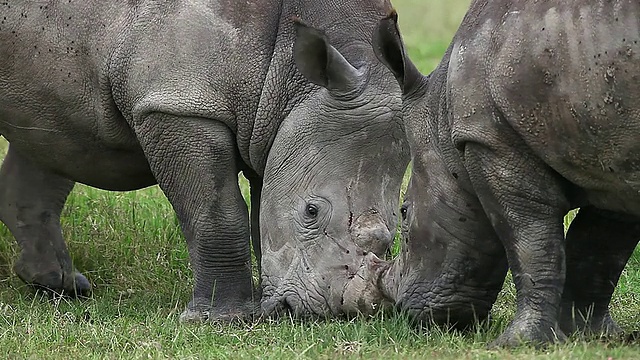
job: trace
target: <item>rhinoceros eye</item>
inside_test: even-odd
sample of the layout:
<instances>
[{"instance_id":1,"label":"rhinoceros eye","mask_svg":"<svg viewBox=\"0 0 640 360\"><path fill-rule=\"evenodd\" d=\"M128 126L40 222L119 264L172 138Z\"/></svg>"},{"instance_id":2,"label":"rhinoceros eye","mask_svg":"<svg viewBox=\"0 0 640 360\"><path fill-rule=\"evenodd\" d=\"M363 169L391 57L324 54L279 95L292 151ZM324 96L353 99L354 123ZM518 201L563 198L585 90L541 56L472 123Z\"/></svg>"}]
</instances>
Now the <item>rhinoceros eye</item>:
<instances>
[{"instance_id":1,"label":"rhinoceros eye","mask_svg":"<svg viewBox=\"0 0 640 360\"><path fill-rule=\"evenodd\" d=\"M406 201L401 207L401 215L403 220L406 220L407 216L408 206L409 205Z\"/></svg>"},{"instance_id":2,"label":"rhinoceros eye","mask_svg":"<svg viewBox=\"0 0 640 360\"><path fill-rule=\"evenodd\" d=\"M305 210L306 215L310 218L316 218L318 215L318 208L316 205L312 204L307 204Z\"/></svg>"}]
</instances>

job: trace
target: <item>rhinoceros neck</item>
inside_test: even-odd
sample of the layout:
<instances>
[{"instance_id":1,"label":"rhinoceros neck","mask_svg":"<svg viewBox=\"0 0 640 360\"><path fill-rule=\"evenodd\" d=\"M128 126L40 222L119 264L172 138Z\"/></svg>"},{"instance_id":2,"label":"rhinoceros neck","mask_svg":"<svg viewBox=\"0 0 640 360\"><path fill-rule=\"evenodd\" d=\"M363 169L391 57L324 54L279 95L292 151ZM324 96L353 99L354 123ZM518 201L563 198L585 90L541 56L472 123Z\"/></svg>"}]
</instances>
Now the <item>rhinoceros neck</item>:
<instances>
[{"instance_id":1,"label":"rhinoceros neck","mask_svg":"<svg viewBox=\"0 0 640 360\"><path fill-rule=\"evenodd\" d=\"M295 36L293 18L298 18L310 26L323 30L331 42L352 64L357 66L364 62L376 61L370 45L372 32L377 20L387 14L391 9L390 3L386 0L329 1L325 0L281 0L279 21L273 50L268 70L265 76L259 101L252 124L252 129L245 161L259 174L263 174L268 154L280 126L291 110L310 96L314 91L318 91L319 87L310 83L300 74L295 65L292 52Z\"/></svg>"}]
</instances>

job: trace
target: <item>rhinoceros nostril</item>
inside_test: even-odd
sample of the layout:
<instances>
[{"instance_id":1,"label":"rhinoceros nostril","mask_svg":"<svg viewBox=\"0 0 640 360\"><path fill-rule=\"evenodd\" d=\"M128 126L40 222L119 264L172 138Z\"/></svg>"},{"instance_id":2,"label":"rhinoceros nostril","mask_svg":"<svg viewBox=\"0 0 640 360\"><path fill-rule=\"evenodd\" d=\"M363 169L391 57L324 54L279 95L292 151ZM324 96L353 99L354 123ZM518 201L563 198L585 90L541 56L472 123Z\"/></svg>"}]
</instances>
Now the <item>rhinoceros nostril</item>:
<instances>
[{"instance_id":1,"label":"rhinoceros nostril","mask_svg":"<svg viewBox=\"0 0 640 360\"><path fill-rule=\"evenodd\" d=\"M282 307L283 311L288 311L286 312L292 313L294 312L294 308L290 302L286 299L284 299L284 300L282 303Z\"/></svg>"},{"instance_id":2,"label":"rhinoceros nostril","mask_svg":"<svg viewBox=\"0 0 640 360\"><path fill-rule=\"evenodd\" d=\"M293 302L286 298L283 298L281 302L280 301L279 312L279 316L281 316L287 314L290 316L294 316L294 317L299 315L296 310L297 310L297 306L295 306L294 302Z\"/></svg>"},{"instance_id":3,"label":"rhinoceros nostril","mask_svg":"<svg viewBox=\"0 0 640 360\"><path fill-rule=\"evenodd\" d=\"M276 318L280 316L287 310L284 303L286 299L282 298L276 298L274 297L267 300L263 301L262 308L262 316L269 318Z\"/></svg>"}]
</instances>

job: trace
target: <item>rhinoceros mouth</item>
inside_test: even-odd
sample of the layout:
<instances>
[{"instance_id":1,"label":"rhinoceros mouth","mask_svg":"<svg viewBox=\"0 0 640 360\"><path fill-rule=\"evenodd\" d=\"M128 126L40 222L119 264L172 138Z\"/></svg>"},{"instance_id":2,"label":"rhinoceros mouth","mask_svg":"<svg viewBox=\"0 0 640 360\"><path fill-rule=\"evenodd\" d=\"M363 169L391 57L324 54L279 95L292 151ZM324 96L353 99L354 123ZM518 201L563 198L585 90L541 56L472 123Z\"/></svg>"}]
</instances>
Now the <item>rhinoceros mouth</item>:
<instances>
[{"instance_id":1,"label":"rhinoceros mouth","mask_svg":"<svg viewBox=\"0 0 640 360\"><path fill-rule=\"evenodd\" d=\"M319 294L308 291L308 289L297 284L288 284L288 286L284 286L276 290L272 290L270 294L267 288L264 294L261 307L263 317L273 319L281 317L285 315L304 319L325 317L331 315L335 315L325 297Z\"/></svg>"},{"instance_id":2,"label":"rhinoceros mouth","mask_svg":"<svg viewBox=\"0 0 640 360\"><path fill-rule=\"evenodd\" d=\"M455 293L450 287L444 288L438 283L429 283L427 284L413 284L410 289L406 289L397 301L398 307L409 315L412 320L423 325L445 325L460 328L465 328L480 323L488 318L492 306L495 300L495 296L492 292L482 291L476 288L459 285Z\"/></svg>"},{"instance_id":3,"label":"rhinoceros mouth","mask_svg":"<svg viewBox=\"0 0 640 360\"><path fill-rule=\"evenodd\" d=\"M327 291L328 293L321 293L320 287L311 286L309 282L303 285L298 283L288 282L276 288L267 284L263 292L262 309L262 316L266 318L277 318L287 314L299 318L348 317L358 314L370 315L383 308L390 306L391 302L383 291L381 284L383 275L390 268L391 263L381 260L373 253L368 253L363 259L358 269L351 275L344 279L344 283L340 287L335 284L327 289L335 288L337 291Z\"/></svg>"}]
</instances>

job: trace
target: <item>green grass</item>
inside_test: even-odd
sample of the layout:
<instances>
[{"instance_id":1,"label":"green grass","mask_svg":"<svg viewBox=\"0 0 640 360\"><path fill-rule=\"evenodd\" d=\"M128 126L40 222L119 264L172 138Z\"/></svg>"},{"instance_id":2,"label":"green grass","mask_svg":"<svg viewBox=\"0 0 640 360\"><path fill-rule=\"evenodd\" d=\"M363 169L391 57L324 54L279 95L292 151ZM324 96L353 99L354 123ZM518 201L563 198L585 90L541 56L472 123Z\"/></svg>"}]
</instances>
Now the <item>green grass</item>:
<instances>
[{"instance_id":1,"label":"green grass","mask_svg":"<svg viewBox=\"0 0 640 360\"><path fill-rule=\"evenodd\" d=\"M401 32L411 58L419 69L425 74L431 71L439 62L442 55L446 50L462 19L467 10L470 0L391 0L398 12Z\"/></svg>"},{"instance_id":2,"label":"green grass","mask_svg":"<svg viewBox=\"0 0 640 360\"><path fill-rule=\"evenodd\" d=\"M0 225L0 358L12 359L167 358L203 359L232 358L291 358L452 359L625 359L640 358L640 351L636 347L615 343L576 339L566 344L539 350L526 347L514 350L488 351L484 346L501 332L513 315L514 291L512 283L508 280L494 308L495 321L474 331L463 333L438 329L427 331L412 328L402 315L378 314L370 318L344 320L301 322L285 319L275 322L226 326L212 324L196 325L178 324L178 316L188 301L192 280L185 243L170 205L157 187L127 193L107 192L78 185L69 199L62 218L63 229L76 265L88 276L95 286L94 296L86 301L49 300L33 293L11 271L11 265L18 252L13 237ZM466 9L468 1L445 0L404 0L395 2L411 57L425 74L437 64ZM636 329L640 320L640 257L636 253L623 274L613 300L613 315L625 328ZM246 195L248 188L244 179L241 183Z\"/></svg>"}]
</instances>

